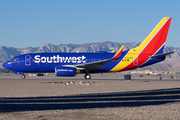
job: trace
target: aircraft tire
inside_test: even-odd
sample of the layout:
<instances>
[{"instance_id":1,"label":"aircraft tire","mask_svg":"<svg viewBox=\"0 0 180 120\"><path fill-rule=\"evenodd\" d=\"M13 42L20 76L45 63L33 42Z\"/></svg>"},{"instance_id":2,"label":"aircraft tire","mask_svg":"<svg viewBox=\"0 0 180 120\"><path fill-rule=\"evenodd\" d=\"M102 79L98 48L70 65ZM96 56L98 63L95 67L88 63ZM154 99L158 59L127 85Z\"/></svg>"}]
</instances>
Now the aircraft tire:
<instances>
[{"instance_id":1,"label":"aircraft tire","mask_svg":"<svg viewBox=\"0 0 180 120\"><path fill-rule=\"evenodd\" d=\"M83 77L86 79L91 79L91 75L89 74L87 74Z\"/></svg>"},{"instance_id":2,"label":"aircraft tire","mask_svg":"<svg viewBox=\"0 0 180 120\"><path fill-rule=\"evenodd\" d=\"M21 78L24 79L27 77L24 75L22 75Z\"/></svg>"}]
</instances>

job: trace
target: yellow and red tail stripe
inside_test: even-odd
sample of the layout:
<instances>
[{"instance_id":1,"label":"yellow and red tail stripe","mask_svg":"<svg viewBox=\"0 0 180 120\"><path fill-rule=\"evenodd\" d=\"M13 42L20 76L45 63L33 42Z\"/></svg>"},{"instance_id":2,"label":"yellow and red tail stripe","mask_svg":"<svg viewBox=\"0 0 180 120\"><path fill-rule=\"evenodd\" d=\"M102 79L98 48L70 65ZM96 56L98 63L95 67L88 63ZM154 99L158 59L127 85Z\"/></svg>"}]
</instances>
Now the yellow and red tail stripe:
<instances>
[{"instance_id":1,"label":"yellow and red tail stripe","mask_svg":"<svg viewBox=\"0 0 180 120\"><path fill-rule=\"evenodd\" d=\"M120 71L131 69L135 68L143 64L149 60L150 59L149 56L156 54L164 45L166 41L167 36L170 24L172 18L170 17L164 17L159 23L147 37L139 46L130 50L129 51L124 57L124 59L128 58L128 59L130 60L125 62L121 61L112 69L111 68L111 72ZM133 58L131 59L129 59L129 58Z\"/></svg>"}]
</instances>

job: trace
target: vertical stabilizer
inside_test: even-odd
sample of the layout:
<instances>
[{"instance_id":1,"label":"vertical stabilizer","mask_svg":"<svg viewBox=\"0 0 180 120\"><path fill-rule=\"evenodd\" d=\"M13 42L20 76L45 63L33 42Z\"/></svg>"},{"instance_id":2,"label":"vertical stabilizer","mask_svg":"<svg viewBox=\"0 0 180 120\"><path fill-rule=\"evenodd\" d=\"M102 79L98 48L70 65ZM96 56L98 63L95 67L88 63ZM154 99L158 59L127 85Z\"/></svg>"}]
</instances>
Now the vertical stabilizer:
<instances>
[{"instance_id":1,"label":"vertical stabilizer","mask_svg":"<svg viewBox=\"0 0 180 120\"><path fill-rule=\"evenodd\" d=\"M161 48L163 49L164 45L166 41L167 36L170 24L172 18L170 17L164 17L152 31L146 38L137 48L138 51L146 54L150 54L152 55L157 53L157 52L161 50L161 53L164 51L162 50L161 49Z\"/></svg>"},{"instance_id":2,"label":"vertical stabilizer","mask_svg":"<svg viewBox=\"0 0 180 120\"><path fill-rule=\"evenodd\" d=\"M126 55L124 57L125 60L127 57L128 61L124 62L120 62L110 71L120 71L132 69L140 66L146 63L150 60L150 56L157 55L157 54L161 54L163 53L163 49L165 44L168 32L170 25L171 19L173 18L169 17L164 17L152 31L146 38L138 47L130 49ZM133 58L131 59L128 58Z\"/></svg>"}]
</instances>

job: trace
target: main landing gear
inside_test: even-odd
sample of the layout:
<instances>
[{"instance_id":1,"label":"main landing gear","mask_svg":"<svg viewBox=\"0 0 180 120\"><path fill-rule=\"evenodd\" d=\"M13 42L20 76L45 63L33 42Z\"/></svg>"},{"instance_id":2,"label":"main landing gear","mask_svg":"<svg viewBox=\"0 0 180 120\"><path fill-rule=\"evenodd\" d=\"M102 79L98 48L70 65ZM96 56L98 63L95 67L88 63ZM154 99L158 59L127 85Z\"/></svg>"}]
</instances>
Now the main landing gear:
<instances>
[{"instance_id":1,"label":"main landing gear","mask_svg":"<svg viewBox=\"0 0 180 120\"><path fill-rule=\"evenodd\" d=\"M89 74L85 74L84 78L87 79L91 79L91 75Z\"/></svg>"},{"instance_id":2,"label":"main landing gear","mask_svg":"<svg viewBox=\"0 0 180 120\"><path fill-rule=\"evenodd\" d=\"M24 79L27 77L24 75L22 75L21 78Z\"/></svg>"}]
</instances>

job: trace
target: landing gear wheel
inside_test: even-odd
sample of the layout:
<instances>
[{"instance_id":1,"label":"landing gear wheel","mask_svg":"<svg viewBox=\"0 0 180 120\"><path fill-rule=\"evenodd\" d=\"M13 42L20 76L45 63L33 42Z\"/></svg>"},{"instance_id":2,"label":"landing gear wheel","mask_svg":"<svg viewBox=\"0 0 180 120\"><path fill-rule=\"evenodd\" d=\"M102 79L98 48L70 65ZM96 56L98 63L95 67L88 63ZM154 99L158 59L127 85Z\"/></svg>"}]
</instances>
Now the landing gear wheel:
<instances>
[{"instance_id":1,"label":"landing gear wheel","mask_svg":"<svg viewBox=\"0 0 180 120\"><path fill-rule=\"evenodd\" d=\"M91 79L91 75L89 74L87 74L83 77L86 79Z\"/></svg>"},{"instance_id":2,"label":"landing gear wheel","mask_svg":"<svg viewBox=\"0 0 180 120\"><path fill-rule=\"evenodd\" d=\"M21 78L24 79L27 77L24 75L22 75Z\"/></svg>"}]
</instances>

